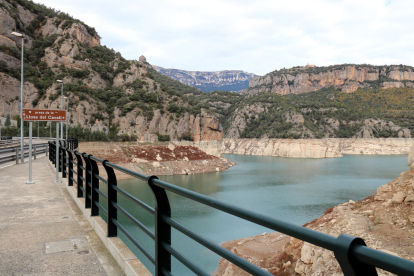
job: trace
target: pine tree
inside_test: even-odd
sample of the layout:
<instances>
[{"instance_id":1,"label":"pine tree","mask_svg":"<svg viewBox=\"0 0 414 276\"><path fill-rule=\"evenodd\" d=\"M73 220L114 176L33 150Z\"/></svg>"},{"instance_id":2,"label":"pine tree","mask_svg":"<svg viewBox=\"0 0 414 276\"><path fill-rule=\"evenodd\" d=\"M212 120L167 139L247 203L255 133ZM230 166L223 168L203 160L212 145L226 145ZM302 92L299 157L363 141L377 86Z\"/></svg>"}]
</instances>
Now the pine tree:
<instances>
[{"instance_id":1,"label":"pine tree","mask_svg":"<svg viewBox=\"0 0 414 276\"><path fill-rule=\"evenodd\" d=\"M5 125L6 127L10 127L11 125L10 114L8 114L6 118Z\"/></svg>"}]
</instances>

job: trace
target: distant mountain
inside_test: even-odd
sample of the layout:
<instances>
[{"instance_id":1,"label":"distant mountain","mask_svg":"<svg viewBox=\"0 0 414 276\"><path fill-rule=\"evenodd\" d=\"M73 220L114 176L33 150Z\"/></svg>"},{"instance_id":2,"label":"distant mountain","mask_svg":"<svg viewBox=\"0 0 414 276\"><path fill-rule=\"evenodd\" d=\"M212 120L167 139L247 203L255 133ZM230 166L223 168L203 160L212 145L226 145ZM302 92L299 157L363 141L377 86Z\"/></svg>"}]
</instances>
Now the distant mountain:
<instances>
[{"instance_id":1,"label":"distant mountain","mask_svg":"<svg viewBox=\"0 0 414 276\"><path fill-rule=\"evenodd\" d=\"M160 73L178 81L184 84L195 87L199 89L203 92L211 92L215 90L224 91L239 91L245 89L249 87L249 81L253 78L258 76L252 73L248 73L240 70L227 70L210 72L194 71L188 71L177 69L167 69L159 66L153 65L153 68Z\"/></svg>"}]
</instances>

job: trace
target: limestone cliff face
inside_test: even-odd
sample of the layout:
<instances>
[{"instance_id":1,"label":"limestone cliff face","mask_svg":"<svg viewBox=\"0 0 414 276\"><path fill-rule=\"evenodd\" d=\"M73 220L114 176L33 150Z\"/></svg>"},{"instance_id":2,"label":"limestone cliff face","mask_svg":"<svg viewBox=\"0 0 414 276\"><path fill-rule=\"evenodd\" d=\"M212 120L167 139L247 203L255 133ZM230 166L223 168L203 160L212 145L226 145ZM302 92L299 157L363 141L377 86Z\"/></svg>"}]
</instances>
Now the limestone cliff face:
<instances>
[{"instance_id":1,"label":"limestone cliff face","mask_svg":"<svg viewBox=\"0 0 414 276\"><path fill-rule=\"evenodd\" d=\"M384 138L376 139L223 139L222 149L222 153L242 154L247 155L274 156L301 158L321 158L340 157L344 154L365 154L369 155L382 154L386 155L391 154L408 154L414 145L414 139Z\"/></svg>"},{"instance_id":2,"label":"limestone cliff face","mask_svg":"<svg viewBox=\"0 0 414 276\"><path fill-rule=\"evenodd\" d=\"M71 37L75 37L77 42L88 45L88 47L100 46L100 37L97 35L92 36L87 30L83 24L77 23L72 24L70 28L65 30L61 28L64 23L64 21L57 26L54 22L54 19L48 19L46 24L41 27L37 32L40 33L45 37L49 35L56 34L62 35L68 33Z\"/></svg>"},{"instance_id":3,"label":"limestone cliff face","mask_svg":"<svg viewBox=\"0 0 414 276\"><path fill-rule=\"evenodd\" d=\"M0 53L2 64L0 75L0 117L20 115L20 79L15 68L20 66L19 46L22 41L11 35L12 30L25 34L25 50L35 44L42 51L25 51L26 68L31 71L24 80L24 107L54 109L60 108L61 101L60 86L54 81L61 78L64 88L64 94L69 100L68 117L70 126L80 126L84 129L109 133L110 126L115 126L119 135L136 136L138 141L158 141L158 135L169 135L171 140L188 139L195 141L216 141L222 139L223 133L221 124L213 114L205 110L193 109L197 104L192 103L167 84L158 81L147 71L153 69L144 56L140 56L140 61L124 59L121 54L100 44L100 38L94 29L64 13L32 3L0 0L0 45L4 45Z\"/></svg>"},{"instance_id":4,"label":"limestone cliff face","mask_svg":"<svg viewBox=\"0 0 414 276\"><path fill-rule=\"evenodd\" d=\"M5 118L9 113L11 117L20 114L20 94L21 96L20 86L21 82L18 80L7 75L3 73L0 73L0 91L7 91L7 93L0 93L0 115ZM32 101L37 98L38 91L31 82L25 82L23 86L23 94L24 102L23 104L24 108L33 108Z\"/></svg>"},{"instance_id":5,"label":"limestone cliff face","mask_svg":"<svg viewBox=\"0 0 414 276\"><path fill-rule=\"evenodd\" d=\"M354 138L376 138L377 133L385 132L392 133L390 137L407 138L411 138L410 130L397 125L391 121L387 121L379 119L368 119L352 121L340 120L327 116L322 120L312 120L311 123L316 126L318 130L323 132L323 138L336 138L336 132L339 128L341 124L351 126L358 126L350 136ZM261 114L271 112L271 107L269 103L257 102L259 103L247 103L236 108L232 113L227 120L229 125L225 133L225 138L236 139L247 136L242 136L243 132L253 120L260 118ZM277 113L281 115L279 119L281 123L289 124L289 128L286 134L293 134L300 138L315 138L315 130L313 131L306 126L304 116L312 112L322 114L332 112L336 112L338 108L327 108L309 109L303 108L300 110L293 110L287 111L277 110ZM266 133L259 138L267 138L270 136ZM270 132L272 128L268 128L267 131Z\"/></svg>"},{"instance_id":6,"label":"limestone cliff face","mask_svg":"<svg viewBox=\"0 0 414 276\"><path fill-rule=\"evenodd\" d=\"M406 87L414 87L414 68L402 65L396 66L345 65L337 65L328 67L299 67L288 69L277 70L262 77L256 77L250 80L248 89L242 91L243 94L255 94L262 91L275 93L283 95L292 94L297 94L315 91L332 86L345 92L351 93L360 88L369 87L374 83L380 84L383 88Z\"/></svg>"},{"instance_id":7,"label":"limestone cliff face","mask_svg":"<svg viewBox=\"0 0 414 276\"><path fill-rule=\"evenodd\" d=\"M168 69L158 66L153 66L154 69L158 71L158 72L187 85L199 88L202 92L208 92L216 90L220 90L237 91L247 88L249 81L257 75L239 70L229 70L209 72L193 71L189 71L177 69Z\"/></svg>"}]
</instances>

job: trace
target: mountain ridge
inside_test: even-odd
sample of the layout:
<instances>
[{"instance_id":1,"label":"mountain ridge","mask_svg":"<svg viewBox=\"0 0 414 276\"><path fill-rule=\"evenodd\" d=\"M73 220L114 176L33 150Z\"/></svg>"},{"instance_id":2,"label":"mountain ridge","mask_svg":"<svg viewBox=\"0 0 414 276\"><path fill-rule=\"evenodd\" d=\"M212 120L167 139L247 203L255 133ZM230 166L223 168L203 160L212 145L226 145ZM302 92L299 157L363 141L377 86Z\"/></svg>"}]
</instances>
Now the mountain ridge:
<instances>
[{"instance_id":1,"label":"mountain ridge","mask_svg":"<svg viewBox=\"0 0 414 276\"><path fill-rule=\"evenodd\" d=\"M180 69L166 68L160 67L162 66L153 65L153 68L158 72L167 76L171 78L179 81L184 84L195 87L199 89L204 92L211 92L215 90L235 91L239 91L248 87L249 81L258 75L240 70L232 70L210 71L189 71Z\"/></svg>"},{"instance_id":2,"label":"mountain ridge","mask_svg":"<svg viewBox=\"0 0 414 276\"><path fill-rule=\"evenodd\" d=\"M297 94L312 92L317 91L323 88L333 87L338 90L350 93L362 88L382 87L387 88L414 87L414 67L406 65L385 65L377 66L366 64L341 64L323 67L319 67L312 65L292 67L293 68L276 70L261 77L256 77L250 80L248 88L240 92L244 94L255 94L263 91L280 94L280 95Z\"/></svg>"}]
</instances>

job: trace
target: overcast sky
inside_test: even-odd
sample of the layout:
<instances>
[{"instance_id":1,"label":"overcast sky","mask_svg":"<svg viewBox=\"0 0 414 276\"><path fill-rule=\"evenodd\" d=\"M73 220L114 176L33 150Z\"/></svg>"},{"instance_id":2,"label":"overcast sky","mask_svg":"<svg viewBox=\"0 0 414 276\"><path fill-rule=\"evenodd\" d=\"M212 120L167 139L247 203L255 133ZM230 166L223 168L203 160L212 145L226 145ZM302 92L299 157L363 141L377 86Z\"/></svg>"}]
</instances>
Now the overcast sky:
<instances>
[{"instance_id":1,"label":"overcast sky","mask_svg":"<svg viewBox=\"0 0 414 276\"><path fill-rule=\"evenodd\" d=\"M33 1L63 11L95 28L102 38L101 44L120 52L126 59L138 59L140 55L144 55L149 63L167 68L174 68L195 71L215 71L236 69L262 75L280 68L311 64L322 66L345 63L396 64L414 65L414 1L410 0L227 0L145 0L35 0Z\"/></svg>"}]
</instances>

